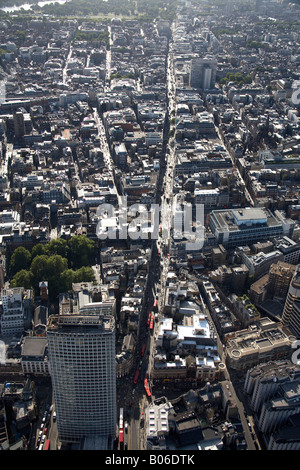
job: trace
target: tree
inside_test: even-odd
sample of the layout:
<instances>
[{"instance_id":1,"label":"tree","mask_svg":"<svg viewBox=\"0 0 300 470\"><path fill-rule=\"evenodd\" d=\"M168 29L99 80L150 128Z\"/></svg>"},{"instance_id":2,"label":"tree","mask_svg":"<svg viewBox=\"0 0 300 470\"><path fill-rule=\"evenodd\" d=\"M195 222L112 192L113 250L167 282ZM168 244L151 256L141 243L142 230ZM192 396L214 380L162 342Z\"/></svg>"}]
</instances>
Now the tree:
<instances>
[{"instance_id":1,"label":"tree","mask_svg":"<svg viewBox=\"0 0 300 470\"><path fill-rule=\"evenodd\" d=\"M221 84L225 84L229 82L233 82L237 85L249 84L252 83L252 77L249 75L243 75L241 72L233 73L228 72L225 77L223 77L220 81Z\"/></svg>"},{"instance_id":2,"label":"tree","mask_svg":"<svg viewBox=\"0 0 300 470\"><path fill-rule=\"evenodd\" d=\"M11 258L10 265L10 270L12 274L16 274L19 271L24 269L25 270L29 269L31 261L31 253L26 248L22 247L17 247L19 248L16 248Z\"/></svg>"},{"instance_id":3,"label":"tree","mask_svg":"<svg viewBox=\"0 0 300 470\"><path fill-rule=\"evenodd\" d=\"M64 291L64 286L62 283L61 274L68 269L68 263L67 259L59 255L48 256L46 255L41 255L35 257L32 262L30 269L32 276L32 282L33 286L37 291L39 282L44 281L48 281L49 291L49 295L53 300L59 293Z\"/></svg>"},{"instance_id":4,"label":"tree","mask_svg":"<svg viewBox=\"0 0 300 470\"><path fill-rule=\"evenodd\" d=\"M69 255L69 259L72 268L78 268L89 265L92 261L95 254L95 242L83 235L74 236L69 240L68 245L70 250Z\"/></svg>"},{"instance_id":5,"label":"tree","mask_svg":"<svg viewBox=\"0 0 300 470\"><path fill-rule=\"evenodd\" d=\"M93 282L95 279L95 274L92 268L84 266L79 269L75 271L74 281L72 282Z\"/></svg>"},{"instance_id":6,"label":"tree","mask_svg":"<svg viewBox=\"0 0 300 470\"><path fill-rule=\"evenodd\" d=\"M47 249L49 254L52 255L59 255L65 258L69 257L68 256L69 246L68 248L68 243L65 239L59 238L50 241L47 245Z\"/></svg>"},{"instance_id":7,"label":"tree","mask_svg":"<svg viewBox=\"0 0 300 470\"><path fill-rule=\"evenodd\" d=\"M32 275L30 271L24 270L20 270L22 271L17 272L10 283L11 287L23 287L26 289L30 289L32 286Z\"/></svg>"},{"instance_id":8,"label":"tree","mask_svg":"<svg viewBox=\"0 0 300 470\"><path fill-rule=\"evenodd\" d=\"M61 273L60 279L61 279L62 292L71 291L72 289L72 283L74 282L75 276L75 271L71 269L68 269Z\"/></svg>"},{"instance_id":9,"label":"tree","mask_svg":"<svg viewBox=\"0 0 300 470\"><path fill-rule=\"evenodd\" d=\"M41 243L37 243L39 244L34 245L31 251L31 257L32 261L36 256L44 255L46 255L48 254L47 245Z\"/></svg>"},{"instance_id":10,"label":"tree","mask_svg":"<svg viewBox=\"0 0 300 470\"><path fill-rule=\"evenodd\" d=\"M47 281L48 279L47 267L48 257L47 255L37 255L33 260L31 264L30 271L32 275L33 283L37 288L39 282L42 281Z\"/></svg>"},{"instance_id":11,"label":"tree","mask_svg":"<svg viewBox=\"0 0 300 470\"><path fill-rule=\"evenodd\" d=\"M55 255L48 257L47 264L47 268L48 276L53 277L57 276L67 269L68 269L68 263L67 259L59 255Z\"/></svg>"},{"instance_id":12,"label":"tree","mask_svg":"<svg viewBox=\"0 0 300 470\"><path fill-rule=\"evenodd\" d=\"M62 290L61 279L61 274L68 269L68 263L67 259L62 257L59 255L53 255L48 258L46 269L47 271L47 276L49 288L49 293L51 294L52 298L57 296Z\"/></svg>"},{"instance_id":13,"label":"tree","mask_svg":"<svg viewBox=\"0 0 300 470\"><path fill-rule=\"evenodd\" d=\"M72 290L72 285L73 283L86 282L92 282L96 279L95 278L94 272L92 268L83 266L79 269L75 271L72 269L68 269L61 273L60 279L61 281L61 292L65 291L69 291Z\"/></svg>"}]
</instances>

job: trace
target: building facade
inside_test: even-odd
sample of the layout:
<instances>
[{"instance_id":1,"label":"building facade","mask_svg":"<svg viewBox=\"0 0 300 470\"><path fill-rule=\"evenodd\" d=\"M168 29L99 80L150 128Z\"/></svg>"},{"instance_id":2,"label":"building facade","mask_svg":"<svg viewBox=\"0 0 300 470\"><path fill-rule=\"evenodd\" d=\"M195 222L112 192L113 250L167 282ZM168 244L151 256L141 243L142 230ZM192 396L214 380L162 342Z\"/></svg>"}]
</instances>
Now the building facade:
<instances>
[{"instance_id":1,"label":"building facade","mask_svg":"<svg viewBox=\"0 0 300 470\"><path fill-rule=\"evenodd\" d=\"M278 210L273 213L269 210L264 208L256 208L249 207L241 209L218 210L212 211L209 217L209 224L212 231L216 238L217 243L222 245L227 248L245 245L248 245L286 235L291 237L294 229L294 222L288 219L285 219Z\"/></svg>"},{"instance_id":2,"label":"building facade","mask_svg":"<svg viewBox=\"0 0 300 470\"><path fill-rule=\"evenodd\" d=\"M226 343L225 355L227 367L237 370L246 370L263 362L280 360L285 359L290 357L292 348L292 344L296 337L289 336L283 331L281 323L277 323L265 317L251 325L246 329L229 334Z\"/></svg>"},{"instance_id":3,"label":"building facade","mask_svg":"<svg viewBox=\"0 0 300 470\"><path fill-rule=\"evenodd\" d=\"M205 58L197 58L193 60L191 64L190 81L190 86L196 88L204 90L208 90L214 88L216 79L217 61L212 57L207 57Z\"/></svg>"},{"instance_id":4,"label":"building facade","mask_svg":"<svg viewBox=\"0 0 300 470\"><path fill-rule=\"evenodd\" d=\"M21 335L24 331L28 322L30 307L31 309L32 291L25 289L22 287L13 288L3 289L1 293L2 309L2 313L0 322L2 335L5 336Z\"/></svg>"},{"instance_id":5,"label":"building facade","mask_svg":"<svg viewBox=\"0 0 300 470\"><path fill-rule=\"evenodd\" d=\"M290 284L282 316L282 321L284 325L288 326L297 337L300 336L300 270L298 265Z\"/></svg>"},{"instance_id":6,"label":"building facade","mask_svg":"<svg viewBox=\"0 0 300 470\"><path fill-rule=\"evenodd\" d=\"M48 346L55 405L57 414L57 424L59 440L63 443L76 443L92 436L105 436L110 443L115 438L116 414L116 398L115 321L113 316L102 303L91 303L86 305L76 314L51 316L48 323L47 334Z\"/></svg>"}]
</instances>

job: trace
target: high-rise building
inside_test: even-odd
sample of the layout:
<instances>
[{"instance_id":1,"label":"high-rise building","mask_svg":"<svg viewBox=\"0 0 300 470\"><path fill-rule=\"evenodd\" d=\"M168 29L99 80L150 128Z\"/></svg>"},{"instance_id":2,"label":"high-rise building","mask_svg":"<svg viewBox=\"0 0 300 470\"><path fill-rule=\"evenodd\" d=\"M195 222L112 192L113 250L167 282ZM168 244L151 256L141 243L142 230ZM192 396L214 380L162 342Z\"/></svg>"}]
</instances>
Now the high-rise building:
<instances>
[{"instance_id":1,"label":"high-rise building","mask_svg":"<svg viewBox=\"0 0 300 470\"><path fill-rule=\"evenodd\" d=\"M196 88L203 90L208 90L214 88L216 79L217 60L212 57L206 57L204 58L199 58L193 59L191 63L190 80L190 86Z\"/></svg>"},{"instance_id":2,"label":"high-rise building","mask_svg":"<svg viewBox=\"0 0 300 470\"><path fill-rule=\"evenodd\" d=\"M270 293L274 296L282 298L286 298L290 283L295 271L296 267L293 265L279 260L276 264L271 265L269 272L269 285L268 289Z\"/></svg>"},{"instance_id":3,"label":"high-rise building","mask_svg":"<svg viewBox=\"0 0 300 470\"><path fill-rule=\"evenodd\" d=\"M21 138L24 137L25 133L25 124L24 115L22 111L17 111L14 115L14 131L15 135L17 138Z\"/></svg>"},{"instance_id":4,"label":"high-rise building","mask_svg":"<svg viewBox=\"0 0 300 470\"><path fill-rule=\"evenodd\" d=\"M277 394L282 384L288 383L300 378L300 367L298 364L294 364L288 359L283 360L265 362L254 367L247 370L245 378L244 387L245 392L249 395L249 403L253 411L258 414L261 409L264 402L268 401Z\"/></svg>"},{"instance_id":5,"label":"high-rise building","mask_svg":"<svg viewBox=\"0 0 300 470\"><path fill-rule=\"evenodd\" d=\"M83 445L84 441L92 439L101 443L100 448L111 450L116 428L116 410L115 331L114 306L113 302L100 302L88 303L75 314L52 315L49 319L47 330L48 349L55 407L57 418L58 440L63 444L79 443Z\"/></svg>"},{"instance_id":6,"label":"high-rise building","mask_svg":"<svg viewBox=\"0 0 300 470\"><path fill-rule=\"evenodd\" d=\"M288 292L284 307L282 316L282 320L283 324L288 326L297 337L300 337L300 265L298 265L290 283Z\"/></svg>"},{"instance_id":7,"label":"high-rise building","mask_svg":"<svg viewBox=\"0 0 300 470\"><path fill-rule=\"evenodd\" d=\"M300 387L299 380L295 380L281 385L276 396L275 396L268 401L264 402L262 406L259 419L257 424L259 429L262 433L269 434L277 430L288 422L289 417L296 414L299 414L300 410Z\"/></svg>"}]
</instances>

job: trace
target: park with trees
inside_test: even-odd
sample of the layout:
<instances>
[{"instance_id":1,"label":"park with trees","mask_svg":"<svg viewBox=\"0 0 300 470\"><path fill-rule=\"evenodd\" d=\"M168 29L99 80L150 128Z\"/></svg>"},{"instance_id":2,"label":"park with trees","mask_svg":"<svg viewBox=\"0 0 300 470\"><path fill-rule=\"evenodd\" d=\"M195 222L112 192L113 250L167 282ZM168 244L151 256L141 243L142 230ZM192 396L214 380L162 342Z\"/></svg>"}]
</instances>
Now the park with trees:
<instances>
[{"instance_id":1,"label":"park with trees","mask_svg":"<svg viewBox=\"0 0 300 470\"><path fill-rule=\"evenodd\" d=\"M72 290L72 283L81 282L91 282L95 280L94 272L91 266L94 262L96 251L96 243L83 235L79 235L67 240L61 238L52 240L45 244L36 244L30 252L27 248L21 246L15 249L11 257L9 265L9 272L11 279L11 287L23 287L27 289L32 288L36 294L39 292L39 283L42 281L48 281L49 297L53 302L61 292L66 292Z\"/></svg>"}]
</instances>

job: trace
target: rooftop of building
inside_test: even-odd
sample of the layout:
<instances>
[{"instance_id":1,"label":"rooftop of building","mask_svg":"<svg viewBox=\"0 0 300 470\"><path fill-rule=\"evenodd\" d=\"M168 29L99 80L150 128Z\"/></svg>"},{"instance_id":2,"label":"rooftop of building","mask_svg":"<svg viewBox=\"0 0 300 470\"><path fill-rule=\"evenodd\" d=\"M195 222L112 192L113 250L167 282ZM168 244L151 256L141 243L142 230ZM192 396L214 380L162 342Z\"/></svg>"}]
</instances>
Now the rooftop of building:
<instances>
[{"instance_id":1,"label":"rooftop of building","mask_svg":"<svg viewBox=\"0 0 300 470\"><path fill-rule=\"evenodd\" d=\"M51 315L48 320L47 332L52 332L60 329L69 330L67 329L77 330L81 328L85 329L90 327L93 328L100 328L104 332L113 331L115 326L115 319L111 314L100 311L104 303L98 302L100 303L95 303L87 304L77 313L64 314L56 315Z\"/></svg>"},{"instance_id":2,"label":"rooftop of building","mask_svg":"<svg viewBox=\"0 0 300 470\"><path fill-rule=\"evenodd\" d=\"M45 337L25 337L23 342L22 345L22 357L26 356L39 357L43 357L45 353L45 350L47 346L47 338Z\"/></svg>"},{"instance_id":3,"label":"rooftop of building","mask_svg":"<svg viewBox=\"0 0 300 470\"><path fill-rule=\"evenodd\" d=\"M248 329L237 331L232 339L229 339L226 345L226 352L232 357L237 359L244 355L256 353L267 353L267 351L272 351L275 347L292 345L291 344L294 338L290 337L281 329L281 325L265 317L251 325Z\"/></svg>"},{"instance_id":4,"label":"rooftop of building","mask_svg":"<svg viewBox=\"0 0 300 470\"><path fill-rule=\"evenodd\" d=\"M268 210L264 208L256 208L248 207L243 209L232 209L216 210L212 211L211 215L218 229L222 230L235 231L263 225L271 227L274 226L281 226L281 221L273 214Z\"/></svg>"}]
</instances>

